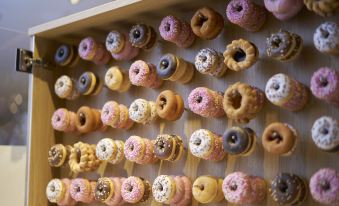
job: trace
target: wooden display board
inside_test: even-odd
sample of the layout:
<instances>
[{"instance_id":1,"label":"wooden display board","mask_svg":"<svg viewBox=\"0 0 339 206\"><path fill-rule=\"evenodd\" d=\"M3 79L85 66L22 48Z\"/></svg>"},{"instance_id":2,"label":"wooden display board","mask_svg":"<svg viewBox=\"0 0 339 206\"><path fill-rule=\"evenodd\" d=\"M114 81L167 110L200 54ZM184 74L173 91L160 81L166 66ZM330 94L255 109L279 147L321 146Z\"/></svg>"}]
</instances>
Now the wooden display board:
<instances>
[{"instance_id":1,"label":"wooden display board","mask_svg":"<svg viewBox=\"0 0 339 206\"><path fill-rule=\"evenodd\" d=\"M160 92L166 89L170 89L180 94L185 100L185 107L188 108L187 99L188 95L192 89L202 86L218 91L224 92L229 85L239 81L253 85L263 90L268 79L273 75L279 73L284 73L309 86L312 73L322 66L328 66L339 70L339 58L322 54L315 49L313 43L313 34L318 25L329 20L339 23L339 17L325 18L318 16L304 8L298 16L288 21L280 22L270 14L264 26L259 32L251 33L244 30L226 20L225 12L228 1L220 0L165 0L161 1L147 0L118 0L108 4L30 29L30 34L35 36L35 57L53 58L56 47L61 43L69 43L77 45L81 39L89 35L94 37L98 40L104 41L108 32L113 29L127 32L133 24L142 22L151 25L157 30L161 20L164 16L171 14L189 21L196 10L202 5L207 5L219 11L225 17L225 29L216 39L210 41L196 40L193 46L187 49L182 49L169 42L158 41L156 47L150 51L142 51L136 59L140 59L157 64L162 54L172 53L192 62L200 49L210 47L222 53L232 40L242 38L247 39L257 45L260 55L258 62L248 70L239 72L227 71L225 76L221 78L216 78L196 72L192 81L188 84L183 85L175 82L166 81L160 89L150 89L133 86L128 92L121 94L104 88L98 96L82 96L74 101L65 101L58 99L54 93L54 82L63 73L77 79L83 71L91 71L97 74L102 80L109 65L102 67L89 63L83 63L76 68L71 69L52 66L46 69L36 67L33 71L31 94L31 127L29 151L29 169L28 206L49 205L45 196L45 188L48 181L54 177L66 177L70 174L67 168L58 169L50 168L47 161L48 150L54 143L73 144L79 141L95 144L102 138L108 137L114 139L126 140L130 135L136 135L154 140L160 129L160 124L164 125L163 133L172 133L182 136L185 141L186 149L188 135L200 127L222 134L228 126L237 125L224 117L217 119L208 119L200 117L187 110L179 121L171 122L160 119L150 125L135 124L133 128L128 131L111 129L104 133L96 132L79 136L55 132L50 123L51 116L56 108L63 107L75 111L81 106L85 105L96 108L101 109L105 102L112 100L129 106L134 99L141 98L154 101ZM315 120L324 115L328 115L339 118L339 109L316 99L311 95L310 101L302 111L293 113L275 106L266 100L264 107L257 117L244 126L250 126L258 135L255 152L249 157L229 157L217 163L209 161L201 160L198 166L196 175L212 175L224 178L226 174L235 171L240 171L259 176L269 180L279 172L289 172L297 174L308 180L314 172L323 167L332 167L339 170L338 156L320 151L313 143L310 130ZM261 144L261 137L264 127L273 121L280 121L293 125L298 131L301 137L301 141L292 155L287 157L276 157L265 152ZM265 50L265 42L270 33L276 32L281 28L298 34L304 39L304 48L299 57L291 62L282 63L267 57ZM152 182L158 174L183 175L187 154L177 163L163 162L159 172L159 163L152 165L135 165L132 174L146 178ZM104 176L127 176L123 163L116 165L107 165ZM119 65L127 71L133 61L115 62L110 65ZM100 176L96 172L78 174L79 176L95 179ZM262 205L270 206L275 205L269 196ZM304 205L313 206L318 205L309 197ZM212 205L225 205L225 202Z\"/></svg>"}]
</instances>

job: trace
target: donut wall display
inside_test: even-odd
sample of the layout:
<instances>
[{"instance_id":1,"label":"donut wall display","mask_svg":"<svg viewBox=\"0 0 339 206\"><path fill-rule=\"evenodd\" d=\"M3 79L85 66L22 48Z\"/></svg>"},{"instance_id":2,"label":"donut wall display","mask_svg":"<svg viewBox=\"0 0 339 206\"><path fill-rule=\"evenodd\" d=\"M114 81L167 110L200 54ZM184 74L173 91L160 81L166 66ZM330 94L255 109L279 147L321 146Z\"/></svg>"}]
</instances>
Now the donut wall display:
<instances>
[{"instance_id":1,"label":"donut wall display","mask_svg":"<svg viewBox=\"0 0 339 206\"><path fill-rule=\"evenodd\" d=\"M48 179L45 189L48 201L60 205L94 205L98 204L113 205L133 204L138 205L224 205L228 203L234 205L339 205L339 166L338 162L339 138L339 2L335 0L229 0L208 1L198 0L162 10L138 14L127 21L120 20L112 24L92 26L98 28L71 41L57 41L53 43L54 49L45 53L53 58L56 70L49 88L55 108L48 112L48 124L44 125L52 130L55 137L46 154L46 164L57 174Z\"/></svg>"}]
</instances>

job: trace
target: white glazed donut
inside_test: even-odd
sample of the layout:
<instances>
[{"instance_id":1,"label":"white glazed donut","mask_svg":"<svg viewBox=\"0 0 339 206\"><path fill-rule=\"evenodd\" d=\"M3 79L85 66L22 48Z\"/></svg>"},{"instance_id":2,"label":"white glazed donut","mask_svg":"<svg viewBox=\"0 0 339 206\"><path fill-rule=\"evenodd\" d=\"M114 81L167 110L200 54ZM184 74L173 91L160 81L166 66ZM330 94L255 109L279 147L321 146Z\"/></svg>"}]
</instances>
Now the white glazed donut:
<instances>
[{"instance_id":1,"label":"white glazed donut","mask_svg":"<svg viewBox=\"0 0 339 206\"><path fill-rule=\"evenodd\" d=\"M214 138L213 133L208 130L204 129L200 129L198 130L197 130L193 133L192 134L189 141L189 146L190 150L193 155L201 158L205 158L207 156L212 152L213 148Z\"/></svg>"},{"instance_id":2,"label":"white glazed donut","mask_svg":"<svg viewBox=\"0 0 339 206\"><path fill-rule=\"evenodd\" d=\"M66 98L70 96L72 94L73 86L74 86L72 81L70 77L66 75L63 75L57 79L54 86L55 92L56 93L58 97L62 98Z\"/></svg>"},{"instance_id":3,"label":"white glazed donut","mask_svg":"<svg viewBox=\"0 0 339 206\"><path fill-rule=\"evenodd\" d=\"M153 196L157 202L161 203L165 203L170 201L174 194L176 189L175 186L173 178L169 176L165 175L159 175L154 181L152 186L152 190Z\"/></svg>"},{"instance_id":4,"label":"white glazed donut","mask_svg":"<svg viewBox=\"0 0 339 206\"><path fill-rule=\"evenodd\" d=\"M196 55L195 60L195 66L198 71L203 74L208 74L212 71L216 69L218 65L218 58L219 58L218 54L214 49L206 48L201 50L200 50L198 54Z\"/></svg>"},{"instance_id":5,"label":"white glazed donut","mask_svg":"<svg viewBox=\"0 0 339 206\"><path fill-rule=\"evenodd\" d=\"M106 39L105 45L107 50L112 53L116 53L115 54L119 53L123 49L125 42L125 36L119 32L117 31L111 31L108 35Z\"/></svg>"},{"instance_id":6,"label":"white glazed donut","mask_svg":"<svg viewBox=\"0 0 339 206\"><path fill-rule=\"evenodd\" d=\"M286 75L281 73L273 76L269 79L266 85L265 92L266 96L273 104L277 105L281 105L287 101L289 99L292 92L291 89L291 83L290 78Z\"/></svg>"},{"instance_id":7,"label":"white glazed donut","mask_svg":"<svg viewBox=\"0 0 339 206\"><path fill-rule=\"evenodd\" d=\"M151 115L151 108L148 101L144 99L137 99L130 105L129 110L129 115L130 119L138 123L146 124L149 119Z\"/></svg>"},{"instance_id":8,"label":"white glazed donut","mask_svg":"<svg viewBox=\"0 0 339 206\"><path fill-rule=\"evenodd\" d=\"M314 44L315 46L320 52L332 54L339 54L339 29L337 24L333 22L326 22L322 24L316 29L316 30L313 37Z\"/></svg>"},{"instance_id":9,"label":"white glazed donut","mask_svg":"<svg viewBox=\"0 0 339 206\"><path fill-rule=\"evenodd\" d=\"M56 203L63 199L65 191L65 187L63 183L60 179L52 179L48 184L46 188L46 195L48 200L53 203Z\"/></svg>"},{"instance_id":10,"label":"white glazed donut","mask_svg":"<svg viewBox=\"0 0 339 206\"><path fill-rule=\"evenodd\" d=\"M119 90L123 82L123 75L119 68L120 67L114 66L110 68L109 68L106 73L105 76L105 82L106 86L112 90Z\"/></svg>"},{"instance_id":11,"label":"white glazed donut","mask_svg":"<svg viewBox=\"0 0 339 206\"><path fill-rule=\"evenodd\" d=\"M117 147L117 152L115 156L116 157L111 160L110 159L110 163L115 164L117 164L121 162L124 158L124 142L119 140L116 140L115 143Z\"/></svg>"},{"instance_id":12,"label":"white glazed donut","mask_svg":"<svg viewBox=\"0 0 339 206\"><path fill-rule=\"evenodd\" d=\"M315 121L312 128L312 138L316 145L318 147L323 150L331 152L335 152L338 151L339 147L339 122L331 117L323 116Z\"/></svg>"},{"instance_id":13,"label":"white glazed donut","mask_svg":"<svg viewBox=\"0 0 339 206\"><path fill-rule=\"evenodd\" d=\"M96 146L96 155L99 160L108 161L115 158L115 157L117 153L117 146L113 140L109 138L104 138L99 141Z\"/></svg>"}]
</instances>

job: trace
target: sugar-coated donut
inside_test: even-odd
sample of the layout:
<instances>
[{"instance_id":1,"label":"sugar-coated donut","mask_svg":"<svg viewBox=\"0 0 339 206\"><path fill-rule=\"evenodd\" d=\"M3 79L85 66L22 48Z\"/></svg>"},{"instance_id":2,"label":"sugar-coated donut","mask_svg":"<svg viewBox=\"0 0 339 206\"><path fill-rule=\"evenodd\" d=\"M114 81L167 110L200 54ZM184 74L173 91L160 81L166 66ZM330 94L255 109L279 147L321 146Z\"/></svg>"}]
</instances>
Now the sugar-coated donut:
<instances>
[{"instance_id":1,"label":"sugar-coated donut","mask_svg":"<svg viewBox=\"0 0 339 206\"><path fill-rule=\"evenodd\" d=\"M234 127L230 127L232 128L227 129L223 136L223 147L226 152L230 154L237 155L248 155L255 150L254 149L254 148L256 144L256 137L254 131L249 128Z\"/></svg>"},{"instance_id":2,"label":"sugar-coated donut","mask_svg":"<svg viewBox=\"0 0 339 206\"><path fill-rule=\"evenodd\" d=\"M317 50L326 54L330 54L337 55L339 54L339 29L338 25L334 22L328 22L330 21L322 23L319 27L318 26L314 34L313 39L314 44Z\"/></svg>"},{"instance_id":3,"label":"sugar-coated donut","mask_svg":"<svg viewBox=\"0 0 339 206\"><path fill-rule=\"evenodd\" d=\"M310 87L313 94L315 96L320 99L339 107L339 72L333 69L327 67L323 67L314 72L311 79L311 87Z\"/></svg>"},{"instance_id":4,"label":"sugar-coated donut","mask_svg":"<svg viewBox=\"0 0 339 206\"><path fill-rule=\"evenodd\" d=\"M118 31L112 31L107 35L105 45L107 50L112 53L119 53L123 48L125 44L125 36L121 33Z\"/></svg>"},{"instance_id":5,"label":"sugar-coated donut","mask_svg":"<svg viewBox=\"0 0 339 206\"><path fill-rule=\"evenodd\" d=\"M172 198L175 193L176 189L175 181L174 181L173 177L165 175L159 175L154 181L152 187L152 193L155 200L160 203L167 203L167 205Z\"/></svg>"},{"instance_id":6,"label":"sugar-coated donut","mask_svg":"<svg viewBox=\"0 0 339 206\"><path fill-rule=\"evenodd\" d=\"M70 121L70 116L68 110L64 108L58 108L53 114L51 119L51 123L53 128L58 131L65 131L69 127Z\"/></svg>"},{"instance_id":7,"label":"sugar-coated donut","mask_svg":"<svg viewBox=\"0 0 339 206\"><path fill-rule=\"evenodd\" d=\"M92 37L88 37L84 39L80 42L78 49L78 52L81 58L87 60L93 60L94 56L96 55L97 49L97 44L93 38Z\"/></svg>"},{"instance_id":8,"label":"sugar-coated donut","mask_svg":"<svg viewBox=\"0 0 339 206\"><path fill-rule=\"evenodd\" d=\"M238 39L240 40L234 40L230 43L232 44L227 45L225 52L223 54L224 58L224 62L227 66L230 69L234 71L239 71L244 70L249 68L256 63L257 60L259 56L259 52L255 44L243 39Z\"/></svg>"},{"instance_id":9,"label":"sugar-coated donut","mask_svg":"<svg viewBox=\"0 0 339 206\"><path fill-rule=\"evenodd\" d=\"M203 7L196 11L191 20L191 27L194 33L194 34L203 39L208 39L206 40L213 39L219 35L222 30L224 25L224 21L222 15L217 12L211 8L209 7Z\"/></svg>"},{"instance_id":10,"label":"sugar-coated donut","mask_svg":"<svg viewBox=\"0 0 339 206\"><path fill-rule=\"evenodd\" d=\"M311 195L312 195L313 199L317 201L319 203L326 205L338 205L339 201L339 174L335 169L329 168L322 168L312 175L309 186Z\"/></svg>"},{"instance_id":11,"label":"sugar-coated donut","mask_svg":"<svg viewBox=\"0 0 339 206\"><path fill-rule=\"evenodd\" d=\"M275 17L281 20L287 20L293 17L302 9L304 5L303 0L264 0L264 2L265 6L268 11L272 12Z\"/></svg>"},{"instance_id":12,"label":"sugar-coated donut","mask_svg":"<svg viewBox=\"0 0 339 206\"><path fill-rule=\"evenodd\" d=\"M55 83L54 90L55 88L55 93L56 93L58 97L62 98L66 98L70 96L72 92L73 88L74 90L74 85L70 77L66 75L63 75L57 79Z\"/></svg>"},{"instance_id":13,"label":"sugar-coated donut","mask_svg":"<svg viewBox=\"0 0 339 206\"><path fill-rule=\"evenodd\" d=\"M206 48L199 51L195 58L195 67L200 73L204 74L208 74L212 76L219 77L223 76L225 73L227 69L226 65L224 63L223 55L215 50L210 48Z\"/></svg>"},{"instance_id":14,"label":"sugar-coated donut","mask_svg":"<svg viewBox=\"0 0 339 206\"><path fill-rule=\"evenodd\" d=\"M304 4L305 4L308 10L312 11L321 16L325 16L324 17L328 16L332 16L336 14L338 12L339 8L339 2L336 0L304 0Z\"/></svg>"},{"instance_id":15,"label":"sugar-coated donut","mask_svg":"<svg viewBox=\"0 0 339 206\"><path fill-rule=\"evenodd\" d=\"M324 117L321 117L315 121L312 127L311 134L312 132L312 138L317 147L325 151L330 152L335 152L339 151L339 121L331 117L326 116L322 116Z\"/></svg>"},{"instance_id":16,"label":"sugar-coated donut","mask_svg":"<svg viewBox=\"0 0 339 206\"><path fill-rule=\"evenodd\" d=\"M133 101L129 108L129 117L135 122L139 123L146 124L151 115L151 108L148 101L143 99L135 99L137 100Z\"/></svg>"},{"instance_id":17,"label":"sugar-coated donut","mask_svg":"<svg viewBox=\"0 0 339 206\"><path fill-rule=\"evenodd\" d=\"M141 137L137 136L131 136L126 140L124 148L124 154L126 158L127 159L134 162L135 161L140 160L145 154L146 148L144 140Z\"/></svg>"},{"instance_id":18,"label":"sugar-coated donut","mask_svg":"<svg viewBox=\"0 0 339 206\"><path fill-rule=\"evenodd\" d=\"M115 190L113 183L113 182L110 178L106 177L102 177L98 179L96 183L94 193L95 199L101 202L105 202L110 199L113 195Z\"/></svg>"},{"instance_id":19,"label":"sugar-coated donut","mask_svg":"<svg viewBox=\"0 0 339 206\"><path fill-rule=\"evenodd\" d=\"M48 161L50 166L55 167L60 167L65 163L68 158L68 156L70 152L70 147L62 145L63 144L55 144L57 145L53 145L49 150L48 155Z\"/></svg>"},{"instance_id":20,"label":"sugar-coated donut","mask_svg":"<svg viewBox=\"0 0 339 206\"><path fill-rule=\"evenodd\" d=\"M113 101L109 101L104 104L104 105L101 112L101 120L103 124L112 126L113 125L117 124L118 120L119 122L120 114L120 110L119 105L117 102Z\"/></svg>"},{"instance_id":21,"label":"sugar-coated donut","mask_svg":"<svg viewBox=\"0 0 339 206\"><path fill-rule=\"evenodd\" d=\"M141 178L133 176L131 176L129 177L123 181L121 190L121 194L123 198L123 200L129 203L137 203L142 199L145 192L145 186Z\"/></svg>"},{"instance_id":22,"label":"sugar-coated donut","mask_svg":"<svg viewBox=\"0 0 339 206\"><path fill-rule=\"evenodd\" d=\"M281 205L298 205L302 203L304 201L307 194L305 183L301 178L294 174L284 173L280 173L272 180L271 184L270 193L272 197L275 202Z\"/></svg>"},{"instance_id":23,"label":"sugar-coated donut","mask_svg":"<svg viewBox=\"0 0 339 206\"><path fill-rule=\"evenodd\" d=\"M192 134L189 140L189 147L190 151L193 155L201 158L205 158L210 155L214 148L214 140L215 136L211 131L204 129L199 129L192 133Z\"/></svg>"},{"instance_id":24,"label":"sugar-coated donut","mask_svg":"<svg viewBox=\"0 0 339 206\"><path fill-rule=\"evenodd\" d=\"M70 190L71 197L78 202L81 202L89 204L90 203L93 201L93 197L91 197L91 187L90 183L87 179L79 178L75 178L77 179L73 179L71 183Z\"/></svg>"},{"instance_id":25,"label":"sugar-coated donut","mask_svg":"<svg viewBox=\"0 0 339 206\"><path fill-rule=\"evenodd\" d=\"M245 29L252 32L258 31L264 24L266 20L267 14L266 10L262 7L256 4L251 0L231 0L228 4L227 6L226 13L228 20L234 24L236 24Z\"/></svg>"},{"instance_id":26,"label":"sugar-coated donut","mask_svg":"<svg viewBox=\"0 0 339 206\"><path fill-rule=\"evenodd\" d=\"M291 154L295 148L297 143L297 140L298 136L296 130L291 126L285 123L278 122L274 122L274 123L269 124L265 129L262 136L262 142L264 149L268 152L273 154L287 156Z\"/></svg>"},{"instance_id":27,"label":"sugar-coated donut","mask_svg":"<svg viewBox=\"0 0 339 206\"><path fill-rule=\"evenodd\" d=\"M118 149L117 148L117 144L116 146L115 141L109 138L104 138L99 141L96 146L96 157L100 160L107 161L111 160L116 157Z\"/></svg>"},{"instance_id":28,"label":"sugar-coated donut","mask_svg":"<svg viewBox=\"0 0 339 206\"><path fill-rule=\"evenodd\" d=\"M59 179L51 179L47 185L46 190L46 195L48 200L52 203L56 203L63 199L65 194L65 186L61 180Z\"/></svg>"}]
</instances>

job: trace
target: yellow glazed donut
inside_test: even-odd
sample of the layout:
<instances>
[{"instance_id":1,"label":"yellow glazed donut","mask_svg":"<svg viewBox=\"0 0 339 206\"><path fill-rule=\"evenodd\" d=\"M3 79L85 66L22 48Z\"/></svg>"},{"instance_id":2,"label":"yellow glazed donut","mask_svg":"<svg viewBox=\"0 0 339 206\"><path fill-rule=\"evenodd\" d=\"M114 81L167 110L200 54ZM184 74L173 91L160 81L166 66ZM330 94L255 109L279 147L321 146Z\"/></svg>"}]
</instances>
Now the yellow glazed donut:
<instances>
[{"instance_id":1,"label":"yellow glazed donut","mask_svg":"<svg viewBox=\"0 0 339 206\"><path fill-rule=\"evenodd\" d=\"M259 53L257 47L252 43L248 41L243 39L238 39L240 40L233 40L231 44L227 45L227 47L223 55L224 55L224 62L230 70L239 71L247 69L253 65L257 60Z\"/></svg>"},{"instance_id":2,"label":"yellow glazed donut","mask_svg":"<svg viewBox=\"0 0 339 206\"><path fill-rule=\"evenodd\" d=\"M106 86L112 90L119 90L122 84L123 80L123 75L118 66L114 66L110 68L109 68L106 73L105 76L105 82Z\"/></svg>"},{"instance_id":3,"label":"yellow glazed donut","mask_svg":"<svg viewBox=\"0 0 339 206\"><path fill-rule=\"evenodd\" d=\"M194 181L192 189L193 197L199 202L204 204L213 202L216 198L218 191L218 180L213 177L207 176L200 176Z\"/></svg>"}]
</instances>

